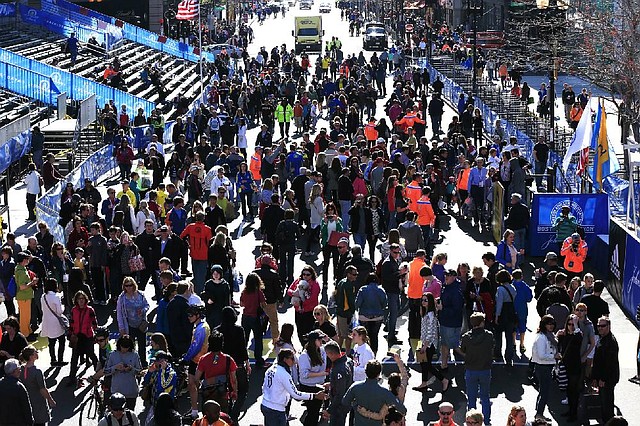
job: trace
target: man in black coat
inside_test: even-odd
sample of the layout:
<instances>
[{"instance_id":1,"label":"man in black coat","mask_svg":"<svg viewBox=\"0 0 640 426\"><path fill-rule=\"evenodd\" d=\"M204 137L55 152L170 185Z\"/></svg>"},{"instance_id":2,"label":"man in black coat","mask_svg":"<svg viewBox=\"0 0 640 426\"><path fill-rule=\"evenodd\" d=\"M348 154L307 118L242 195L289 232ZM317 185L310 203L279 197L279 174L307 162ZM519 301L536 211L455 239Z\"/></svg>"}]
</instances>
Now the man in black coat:
<instances>
[{"instance_id":1,"label":"man in black coat","mask_svg":"<svg viewBox=\"0 0 640 426\"><path fill-rule=\"evenodd\" d=\"M433 97L429 103L428 109L428 113L431 118L433 135L432 140L439 139L439 135L442 134L441 128L442 116L444 112L444 104L439 93L434 93ZM440 81L438 80L433 84L434 92L439 92L436 88L436 83Z\"/></svg>"},{"instance_id":2,"label":"man in black coat","mask_svg":"<svg viewBox=\"0 0 640 426\"><path fill-rule=\"evenodd\" d=\"M154 271L158 269L157 263L159 259L157 256L160 250L160 243L154 230L154 221L148 218L145 222L145 230L136 237L135 242L144 261L145 265L145 269L140 272L140 277L138 284L140 290L144 291L149 280L153 275Z\"/></svg>"},{"instance_id":3,"label":"man in black coat","mask_svg":"<svg viewBox=\"0 0 640 426\"><path fill-rule=\"evenodd\" d=\"M265 312L269 318L271 333L273 341L277 341L280 331L279 332L277 305L283 304L283 286L279 274L270 266L274 260L269 254L261 256L261 267L253 271L262 279L264 286L264 294L266 303Z\"/></svg>"},{"instance_id":4,"label":"man in black coat","mask_svg":"<svg viewBox=\"0 0 640 426\"><path fill-rule=\"evenodd\" d=\"M261 130L258 134L258 135L256 139L256 146L268 147L272 147L273 145L273 136L269 130L267 125L266 124L262 124L261 126Z\"/></svg>"},{"instance_id":5,"label":"man in black coat","mask_svg":"<svg viewBox=\"0 0 640 426\"><path fill-rule=\"evenodd\" d=\"M209 194L209 204L205 210L205 224L210 227L214 231L220 225L226 225L226 218L224 212L221 207L217 203L218 198L216 194Z\"/></svg>"},{"instance_id":6,"label":"man in black coat","mask_svg":"<svg viewBox=\"0 0 640 426\"><path fill-rule=\"evenodd\" d=\"M187 250L183 248L184 244L180 241L178 236L170 232L167 225L162 225L159 230L159 240L156 246L156 252L154 258L159 259L162 257L166 257L170 259L172 269L177 271L180 265L183 250ZM183 271L186 270L186 265L184 265Z\"/></svg>"},{"instance_id":7,"label":"man in black coat","mask_svg":"<svg viewBox=\"0 0 640 426\"><path fill-rule=\"evenodd\" d=\"M19 380L20 372L20 363L15 359L12 358L5 361L4 366L5 377L0 380L0 424L8 426L16 426L33 425L34 421L32 413L32 408L26 388Z\"/></svg>"},{"instance_id":8,"label":"man in black coat","mask_svg":"<svg viewBox=\"0 0 640 426\"><path fill-rule=\"evenodd\" d=\"M335 283L337 284L339 281L346 277L346 273L345 269L348 264L350 264L353 258L352 254L349 248L349 239L344 237L339 240L337 247L338 251L338 260L335 267L334 272Z\"/></svg>"},{"instance_id":9,"label":"man in black coat","mask_svg":"<svg viewBox=\"0 0 640 426\"><path fill-rule=\"evenodd\" d=\"M300 232L298 223L294 221L295 212L291 209L286 209L284 219L277 225L275 237L279 248L279 271L281 279L288 283L293 282L293 267L296 250L296 242L300 237Z\"/></svg>"},{"instance_id":10,"label":"man in black coat","mask_svg":"<svg viewBox=\"0 0 640 426\"><path fill-rule=\"evenodd\" d=\"M169 333L167 337L170 352L176 357L180 357L186 353L190 345L193 325L189 321L187 315L187 310L189 307L188 296L189 298L188 284L185 282L180 282L177 287L177 294L169 303L167 307L167 316L169 327Z\"/></svg>"},{"instance_id":11,"label":"man in black coat","mask_svg":"<svg viewBox=\"0 0 640 426\"><path fill-rule=\"evenodd\" d=\"M597 387L601 405L602 419L603 423L607 423L614 415L614 389L620 378L619 351L619 347L617 341L611 332L611 320L607 317L603 316L598 319L597 323L597 327L600 337L595 349L591 378L592 378L592 386Z\"/></svg>"},{"instance_id":12,"label":"man in black coat","mask_svg":"<svg viewBox=\"0 0 640 426\"><path fill-rule=\"evenodd\" d=\"M390 253L388 258L382 263L381 274L381 280L383 288L387 294L389 314L387 324L389 345L399 343L396 337L396 322L399 315L400 305L400 294L399 279L409 271L399 269L401 257L399 244L393 243L390 247Z\"/></svg>"},{"instance_id":13,"label":"man in black coat","mask_svg":"<svg viewBox=\"0 0 640 426\"><path fill-rule=\"evenodd\" d=\"M280 222L284 220L285 212L280 203L280 199L279 195L274 193L271 197L271 204L265 209L263 218L261 222L261 230L263 237L263 241L271 243L274 247L274 256L278 259L278 243L276 240L276 230Z\"/></svg>"}]
</instances>

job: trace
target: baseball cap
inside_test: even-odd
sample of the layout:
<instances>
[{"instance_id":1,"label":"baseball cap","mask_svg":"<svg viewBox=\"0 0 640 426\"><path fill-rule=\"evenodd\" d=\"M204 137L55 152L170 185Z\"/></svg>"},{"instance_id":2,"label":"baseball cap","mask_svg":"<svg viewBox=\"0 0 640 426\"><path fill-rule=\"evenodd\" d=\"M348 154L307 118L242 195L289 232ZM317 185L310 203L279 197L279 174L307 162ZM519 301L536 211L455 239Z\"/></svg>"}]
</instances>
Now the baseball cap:
<instances>
[{"instance_id":1,"label":"baseball cap","mask_svg":"<svg viewBox=\"0 0 640 426\"><path fill-rule=\"evenodd\" d=\"M316 340L319 339L323 339L326 337L327 337L325 333L320 330L317 329L310 332L306 335L308 341Z\"/></svg>"},{"instance_id":2,"label":"baseball cap","mask_svg":"<svg viewBox=\"0 0 640 426\"><path fill-rule=\"evenodd\" d=\"M20 368L20 364L18 360L13 358L9 358L11 359L6 360L4 364L4 369L5 375L9 375L13 374L16 370Z\"/></svg>"},{"instance_id":3,"label":"baseball cap","mask_svg":"<svg viewBox=\"0 0 640 426\"><path fill-rule=\"evenodd\" d=\"M571 235L572 240L575 241L579 241L581 237L579 236L581 235L576 232Z\"/></svg>"},{"instance_id":4,"label":"baseball cap","mask_svg":"<svg viewBox=\"0 0 640 426\"><path fill-rule=\"evenodd\" d=\"M456 276L458 275L457 271L453 269L448 269L450 270L445 271L445 276Z\"/></svg>"},{"instance_id":5,"label":"baseball cap","mask_svg":"<svg viewBox=\"0 0 640 426\"><path fill-rule=\"evenodd\" d=\"M169 354L166 351L160 350L155 353L154 358L156 361L164 359L169 361L171 358Z\"/></svg>"},{"instance_id":6,"label":"baseball cap","mask_svg":"<svg viewBox=\"0 0 640 426\"><path fill-rule=\"evenodd\" d=\"M545 257L545 261L552 260L557 260L558 258L557 254L554 252L548 252Z\"/></svg>"}]
</instances>

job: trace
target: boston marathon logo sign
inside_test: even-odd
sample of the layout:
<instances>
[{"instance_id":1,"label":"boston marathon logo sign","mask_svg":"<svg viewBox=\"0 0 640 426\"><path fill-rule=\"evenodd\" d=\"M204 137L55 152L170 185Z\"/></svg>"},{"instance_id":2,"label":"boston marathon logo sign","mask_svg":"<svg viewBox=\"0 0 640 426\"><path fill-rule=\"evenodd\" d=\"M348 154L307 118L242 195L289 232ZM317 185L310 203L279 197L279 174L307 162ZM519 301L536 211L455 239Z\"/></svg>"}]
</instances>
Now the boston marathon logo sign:
<instances>
[{"instance_id":1,"label":"boston marathon logo sign","mask_svg":"<svg viewBox=\"0 0 640 426\"><path fill-rule=\"evenodd\" d=\"M551 210L550 214L549 223L553 224L555 222L556 218L560 216L561 210L564 207L568 206L570 209L570 214L574 216L578 225L582 225L584 218L584 213L581 206L577 202L567 200L556 203Z\"/></svg>"}]
</instances>

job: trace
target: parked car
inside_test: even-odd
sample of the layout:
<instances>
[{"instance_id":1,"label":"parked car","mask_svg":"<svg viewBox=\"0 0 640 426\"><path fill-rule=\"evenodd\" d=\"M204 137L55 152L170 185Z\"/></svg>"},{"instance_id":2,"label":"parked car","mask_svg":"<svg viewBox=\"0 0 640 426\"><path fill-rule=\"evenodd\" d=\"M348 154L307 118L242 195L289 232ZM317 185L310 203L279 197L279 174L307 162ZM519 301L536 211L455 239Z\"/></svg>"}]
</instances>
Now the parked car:
<instances>
[{"instance_id":1,"label":"parked car","mask_svg":"<svg viewBox=\"0 0 640 426\"><path fill-rule=\"evenodd\" d=\"M373 49L377 49L381 50L387 47L387 42L388 38L384 24L377 22L370 22L365 24L365 28L363 40L363 48L366 50Z\"/></svg>"},{"instance_id":2,"label":"parked car","mask_svg":"<svg viewBox=\"0 0 640 426\"><path fill-rule=\"evenodd\" d=\"M319 6L319 12L322 13L330 13L331 11L331 4L328 2L321 2Z\"/></svg>"},{"instance_id":3,"label":"parked car","mask_svg":"<svg viewBox=\"0 0 640 426\"><path fill-rule=\"evenodd\" d=\"M312 2L307 0L303 0L301 1L300 2L300 7L299 5L300 10L311 10L312 8Z\"/></svg>"}]
</instances>

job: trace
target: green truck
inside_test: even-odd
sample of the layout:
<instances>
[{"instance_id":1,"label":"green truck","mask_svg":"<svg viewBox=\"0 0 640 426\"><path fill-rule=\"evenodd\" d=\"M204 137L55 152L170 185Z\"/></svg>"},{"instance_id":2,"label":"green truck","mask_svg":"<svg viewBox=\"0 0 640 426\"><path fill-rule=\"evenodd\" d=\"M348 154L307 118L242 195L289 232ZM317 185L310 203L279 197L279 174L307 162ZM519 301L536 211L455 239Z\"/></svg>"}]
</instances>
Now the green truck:
<instances>
[{"instance_id":1,"label":"green truck","mask_svg":"<svg viewBox=\"0 0 640 426\"><path fill-rule=\"evenodd\" d=\"M295 26L292 34L295 40L295 50L298 55L304 51L309 52L313 51L322 52L322 39L324 32L322 29L322 16L309 16L307 17L295 17Z\"/></svg>"}]
</instances>

